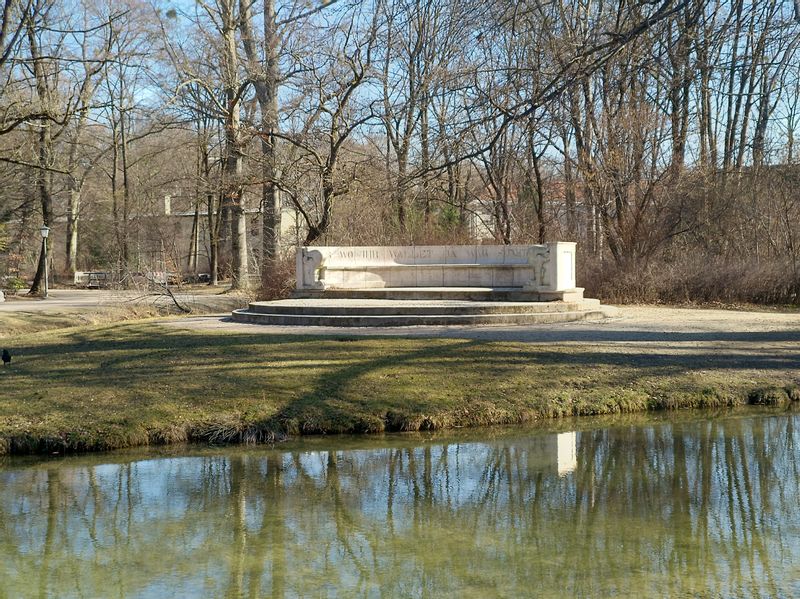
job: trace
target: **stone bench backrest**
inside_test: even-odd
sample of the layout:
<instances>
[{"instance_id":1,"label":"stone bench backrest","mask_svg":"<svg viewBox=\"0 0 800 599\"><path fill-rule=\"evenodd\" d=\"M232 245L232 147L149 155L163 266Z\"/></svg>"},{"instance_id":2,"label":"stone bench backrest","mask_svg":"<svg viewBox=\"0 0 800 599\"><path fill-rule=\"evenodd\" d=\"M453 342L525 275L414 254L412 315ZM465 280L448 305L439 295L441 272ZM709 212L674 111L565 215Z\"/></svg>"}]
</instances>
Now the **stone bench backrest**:
<instances>
[{"instance_id":1,"label":"stone bench backrest","mask_svg":"<svg viewBox=\"0 0 800 599\"><path fill-rule=\"evenodd\" d=\"M406 287L457 286L534 287L541 290L574 289L574 274L575 244L568 242L555 242L541 245L409 246L356 246L299 248L297 258L297 289Z\"/></svg>"},{"instance_id":2,"label":"stone bench backrest","mask_svg":"<svg viewBox=\"0 0 800 599\"><path fill-rule=\"evenodd\" d=\"M383 246L324 247L310 248L320 251L324 258L323 263L326 268L330 269L356 267L407 265L483 264L487 265L528 264L528 253L531 247L547 248L543 245L538 246L508 245L510 246Z\"/></svg>"}]
</instances>

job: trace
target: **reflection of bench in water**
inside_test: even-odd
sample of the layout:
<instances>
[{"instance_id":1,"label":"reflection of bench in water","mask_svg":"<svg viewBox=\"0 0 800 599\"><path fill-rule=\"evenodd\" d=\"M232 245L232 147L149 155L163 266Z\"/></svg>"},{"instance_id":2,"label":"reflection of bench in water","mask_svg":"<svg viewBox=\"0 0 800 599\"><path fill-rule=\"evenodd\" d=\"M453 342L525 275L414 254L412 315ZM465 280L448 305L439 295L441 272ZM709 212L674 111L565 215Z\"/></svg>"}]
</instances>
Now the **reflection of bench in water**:
<instances>
[{"instance_id":1,"label":"reflection of bench in water","mask_svg":"<svg viewBox=\"0 0 800 599\"><path fill-rule=\"evenodd\" d=\"M572 432L547 435L537 435L532 437L528 457L529 469L554 471L560 476L573 472L577 466L576 443L576 433Z\"/></svg>"},{"instance_id":2,"label":"reflection of bench in water","mask_svg":"<svg viewBox=\"0 0 800 599\"><path fill-rule=\"evenodd\" d=\"M528 470L532 472L538 472L555 473L560 476L573 472L577 466L577 448L576 444L577 436L575 431L557 434L538 434L525 438L516 437L507 441L501 441L497 443L514 450L524 452Z\"/></svg>"}]
</instances>

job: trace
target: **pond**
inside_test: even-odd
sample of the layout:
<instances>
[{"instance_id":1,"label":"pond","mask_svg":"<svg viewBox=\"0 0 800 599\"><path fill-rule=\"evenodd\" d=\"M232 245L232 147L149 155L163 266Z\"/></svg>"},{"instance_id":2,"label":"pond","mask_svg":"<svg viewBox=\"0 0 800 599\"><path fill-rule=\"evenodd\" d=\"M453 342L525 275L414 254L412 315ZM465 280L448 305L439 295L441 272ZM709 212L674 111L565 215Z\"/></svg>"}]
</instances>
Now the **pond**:
<instances>
[{"instance_id":1,"label":"pond","mask_svg":"<svg viewBox=\"0 0 800 599\"><path fill-rule=\"evenodd\" d=\"M551 429L489 429L438 435L388 435L375 438L316 438L273 448L170 449L41 460L6 459L0 470L0 597L445 597L562 597L635 596L708 597L800 597L800 413L761 410L718 414L684 414L597 421L587 419L547 424Z\"/></svg>"}]
</instances>

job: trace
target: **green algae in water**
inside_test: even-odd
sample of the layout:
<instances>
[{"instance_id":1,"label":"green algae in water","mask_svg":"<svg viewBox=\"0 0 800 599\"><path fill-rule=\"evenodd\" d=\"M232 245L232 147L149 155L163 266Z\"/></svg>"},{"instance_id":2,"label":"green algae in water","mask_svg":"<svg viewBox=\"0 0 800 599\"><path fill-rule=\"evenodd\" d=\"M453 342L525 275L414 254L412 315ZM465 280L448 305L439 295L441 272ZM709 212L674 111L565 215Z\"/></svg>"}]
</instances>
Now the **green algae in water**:
<instances>
[{"instance_id":1,"label":"green algae in water","mask_svg":"<svg viewBox=\"0 0 800 599\"><path fill-rule=\"evenodd\" d=\"M190 456L109 461L109 456L78 457L51 462L8 461L0 476L0 597L511 597L791 597L800 596L800 416L793 414L629 425L554 434L515 430L492 435L479 431L424 441L399 435L354 443L334 439L294 445L290 451L226 449Z\"/></svg>"}]
</instances>

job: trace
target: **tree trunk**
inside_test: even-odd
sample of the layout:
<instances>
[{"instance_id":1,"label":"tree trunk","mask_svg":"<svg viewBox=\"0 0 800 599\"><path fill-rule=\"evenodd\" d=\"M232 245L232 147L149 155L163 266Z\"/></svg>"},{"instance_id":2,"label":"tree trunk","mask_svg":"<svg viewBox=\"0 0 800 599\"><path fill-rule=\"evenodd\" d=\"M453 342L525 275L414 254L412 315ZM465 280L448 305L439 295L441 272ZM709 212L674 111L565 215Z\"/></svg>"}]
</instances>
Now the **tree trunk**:
<instances>
[{"instance_id":1,"label":"tree trunk","mask_svg":"<svg viewBox=\"0 0 800 599\"><path fill-rule=\"evenodd\" d=\"M398 224L401 231L405 231L407 222L405 184L406 186L406 158L405 153L397 156L397 177L393 193L393 197L396 210Z\"/></svg>"},{"instance_id":2,"label":"tree trunk","mask_svg":"<svg viewBox=\"0 0 800 599\"><path fill-rule=\"evenodd\" d=\"M538 243L541 244L545 243L547 235L547 228L544 211L545 206L544 197L544 188L539 161L540 157L532 147L531 152L532 164L534 173L535 189L536 198L535 199L535 209L537 218L538 230Z\"/></svg>"},{"instance_id":3,"label":"tree trunk","mask_svg":"<svg viewBox=\"0 0 800 599\"><path fill-rule=\"evenodd\" d=\"M113 225L118 254L118 265L121 266L124 262L126 252L124 248L124 241L122 233L122 223L120 222L119 207L119 190L118 179L119 157L118 134L118 124L114 113L113 98L111 107L112 115L111 123L112 125L112 162L110 175Z\"/></svg>"},{"instance_id":4,"label":"tree trunk","mask_svg":"<svg viewBox=\"0 0 800 599\"><path fill-rule=\"evenodd\" d=\"M265 61L264 78L260 85L256 85L257 96L261 113L261 145L263 164L262 211L262 251L261 282L262 286L268 285L276 275L276 264L279 253L281 229L281 214L280 197L276 183L277 171L276 140L274 133L278 127L278 38L274 0L265 0L263 17L265 48Z\"/></svg>"},{"instance_id":5,"label":"tree trunk","mask_svg":"<svg viewBox=\"0 0 800 599\"><path fill-rule=\"evenodd\" d=\"M52 162L53 158L51 121L47 117L40 119L38 133L36 140L38 167L36 178L36 188L41 207L43 225L50 227L53 223L52 198L51 194L52 184ZM33 63L33 67L36 89L39 100L44 107L48 109L52 106L51 92L40 53L38 44L32 23L28 26L27 32ZM47 254L44 243L40 255L35 276L29 294L39 295L43 293L46 283L45 279Z\"/></svg>"},{"instance_id":6,"label":"tree trunk","mask_svg":"<svg viewBox=\"0 0 800 599\"><path fill-rule=\"evenodd\" d=\"M130 269L130 228L131 190L129 173L128 152L128 142L126 128L125 113L120 109L120 151L122 174L122 192L123 196L122 211L122 233L123 243L122 250L123 268ZM137 245L136 263L138 271L140 258Z\"/></svg>"},{"instance_id":7,"label":"tree trunk","mask_svg":"<svg viewBox=\"0 0 800 599\"><path fill-rule=\"evenodd\" d=\"M428 173L430 169L430 162L429 117L428 118L429 103L426 95L424 93L421 102L420 113L421 160L422 194L424 221L426 225L429 223L432 210L430 191L430 186Z\"/></svg>"},{"instance_id":8,"label":"tree trunk","mask_svg":"<svg viewBox=\"0 0 800 599\"><path fill-rule=\"evenodd\" d=\"M77 269L78 235L78 226L81 195L81 190L78 181L73 177L69 177L69 188L68 204L66 215L66 244L65 269L68 274L73 275Z\"/></svg>"},{"instance_id":9,"label":"tree trunk","mask_svg":"<svg viewBox=\"0 0 800 599\"><path fill-rule=\"evenodd\" d=\"M223 0L219 3L221 12L223 51L223 67L226 103L224 162L225 189L224 204L228 208L231 221L231 252L232 256L231 289L243 289L248 287L248 262L246 217L243 202L242 174L244 156L241 137L241 98L239 93L237 40L235 35L239 17L234 14L233 0Z\"/></svg>"},{"instance_id":10,"label":"tree trunk","mask_svg":"<svg viewBox=\"0 0 800 599\"><path fill-rule=\"evenodd\" d=\"M231 204L231 224L232 268L231 289L244 289L248 287L249 283L248 255L247 240L247 225L245 209L241 197L238 202Z\"/></svg>"},{"instance_id":11,"label":"tree trunk","mask_svg":"<svg viewBox=\"0 0 800 599\"><path fill-rule=\"evenodd\" d=\"M187 259L187 270L196 275L198 269L197 264L198 260L199 232L200 219L199 200L196 196L195 201L195 208L193 216L189 251Z\"/></svg>"},{"instance_id":12,"label":"tree trunk","mask_svg":"<svg viewBox=\"0 0 800 599\"><path fill-rule=\"evenodd\" d=\"M210 286L217 286L219 282L219 256L220 240L221 206L215 210L215 205L214 194L208 192L207 197L207 213L209 237L209 264Z\"/></svg>"},{"instance_id":13,"label":"tree trunk","mask_svg":"<svg viewBox=\"0 0 800 599\"><path fill-rule=\"evenodd\" d=\"M52 144L51 129L49 121L42 119L40 123L40 129L37 138L39 170L36 179L36 185L41 207L43 225L50 227L53 222L52 199L51 193L52 175L50 170L52 155ZM46 244L43 243L38 262L35 276L29 293L33 295L43 295L46 286L45 275L46 271L47 251L45 250Z\"/></svg>"},{"instance_id":14,"label":"tree trunk","mask_svg":"<svg viewBox=\"0 0 800 599\"><path fill-rule=\"evenodd\" d=\"M564 182L567 225L567 236L569 241L577 240L577 229L576 188L573 170L572 158L569 152L569 138L565 129L562 134L564 152L563 172Z\"/></svg>"}]
</instances>

